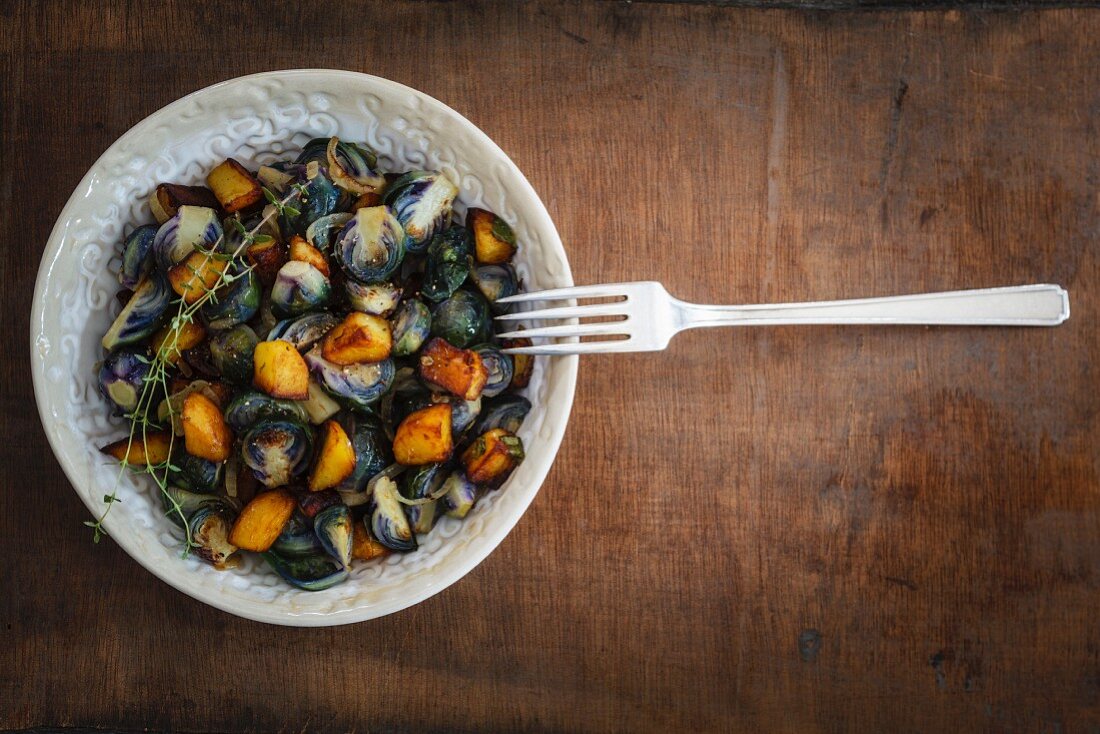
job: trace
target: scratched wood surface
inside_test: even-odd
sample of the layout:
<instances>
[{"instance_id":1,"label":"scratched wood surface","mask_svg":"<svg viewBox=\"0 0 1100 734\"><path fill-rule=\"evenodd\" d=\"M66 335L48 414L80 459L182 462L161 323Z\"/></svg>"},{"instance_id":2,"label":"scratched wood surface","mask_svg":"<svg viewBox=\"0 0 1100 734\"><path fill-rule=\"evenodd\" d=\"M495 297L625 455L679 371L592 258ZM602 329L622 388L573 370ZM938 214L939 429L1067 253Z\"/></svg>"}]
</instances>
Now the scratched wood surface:
<instances>
[{"instance_id":1,"label":"scratched wood surface","mask_svg":"<svg viewBox=\"0 0 1100 734\"><path fill-rule=\"evenodd\" d=\"M1100 732L1100 340L1100 134L1100 11L823 13L621 3L542 4L415 2L288 7L258 3L229 7L167 1L105 9L90 3L4 3L0 9L0 193L4 436L0 454L0 729L87 727L192 731L963 731ZM705 302L818 299L1033 282L1059 282L1071 291L1073 317L1059 329L780 328L687 334L664 353L583 359L572 421L553 470L529 512L495 553L458 584L410 610L373 622L329 630L287 630L244 621L195 603L152 577L110 542L94 547L81 522L87 516L51 455L33 406L26 341L33 278L52 221L90 163L134 122L187 92L238 74L300 66L350 67L410 84L456 107L500 143L532 181L559 227L579 283L657 278L679 297Z\"/></svg>"}]
</instances>

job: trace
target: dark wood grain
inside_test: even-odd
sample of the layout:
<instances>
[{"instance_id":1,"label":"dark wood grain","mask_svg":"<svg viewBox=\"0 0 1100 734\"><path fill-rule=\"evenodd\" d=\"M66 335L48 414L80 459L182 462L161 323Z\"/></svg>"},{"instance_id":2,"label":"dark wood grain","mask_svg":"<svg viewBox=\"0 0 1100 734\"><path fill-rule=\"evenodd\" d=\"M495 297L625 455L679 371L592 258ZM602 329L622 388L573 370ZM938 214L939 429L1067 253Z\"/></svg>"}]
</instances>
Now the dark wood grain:
<instances>
[{"instance_id":1,"label":"dark wood grain","mask_svg":"<svg viewBox=\"0 0 1100 734\"><path fill-rule=\"evenodd\" d=\"M623 3L202 3L2 3L0 7L0 199L4 436L0 452L0 729L42 726L199 731L908 731L1100 732L1100 290L1100 13L1088 10L825 13ZM364 70L420 88L463 112L508 151L547 202L580 282L659 279L678 297L705 302L816 299L1051 281L1070 289L1074 316L1060 329L779 328L684 334L664 353L583 359L573 417L554 469L530 510L501 547L459 584L413 608L374 622L330 630L287 630L239 620L190 600L149 575L110 542L94 546L81 523L87 516L51 455L36 415L28 373L27 320L39 254L62 203L100 152L136 121L189 91L239 74L300 65Z\"/></svg>"}]
</instances>

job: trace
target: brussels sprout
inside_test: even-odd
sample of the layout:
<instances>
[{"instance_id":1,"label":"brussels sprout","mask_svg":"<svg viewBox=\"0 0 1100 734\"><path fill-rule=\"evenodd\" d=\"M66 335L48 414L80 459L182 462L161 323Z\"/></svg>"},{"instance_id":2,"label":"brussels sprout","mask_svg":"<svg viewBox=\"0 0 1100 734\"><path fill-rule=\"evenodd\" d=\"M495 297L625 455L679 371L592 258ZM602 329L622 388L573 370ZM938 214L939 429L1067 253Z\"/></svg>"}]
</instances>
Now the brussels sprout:
<instances>
[{"instance_id":1,"label":"brussels sprout","mask_svg":"<svg viewBox=\"0 0 1100 734\"><path fill-rule=\"evenodd\" d=\"M322 163L311 162L301 169L294 186L299 187L300 195L290 201L279 216L279 230L288 236L292 234L304 235L310 225L322 218L335 212L341 197L341 192L323 172L321 167Z\"/></svg>"},{"instance_id":2,"label":"brussels sprout","mask_svg":"<svg viewBox=\"0 0 1100 734\"><path fill-rule=\"evenodd\" d=\"M342 503L331 506L317 514L314 519L314 530L316 535L325 551L335 558L344 568L350 564L353 537L352 520L349 508Z\"/></svg>"},{"instance_id":3,"label":"brussels sprout","mask_svg":"<svg viewBox=\"0 0 1100 734\"><path fill-rule=\"evenodd\" d=\"M112 351L121 346L133 344L142 340L156 332L166 319L168 307L172 299L173 293L164 275L155 270L140 283L109 329L104 335L101 342L105 350Z\"/></svg>"},{"instance_id":4,"label":"brussels sprout","mask_svg":"<svg viewBox=\"0 0 1100 734\"><path fill-rule=\"evenodd\" d=\"M365 363L342 366L334 364L323 358L320 345L315 345L305 356L305 361L324 387L333 395L344 400L350 405L357 408L367 408L379 399L389 388L395 374L395 367L391 358L374 363Z\"/></svg>"},{"instance_id":5,"label":"brussels sprout","mask_svg":"<svg viewBox=\"0 0 1100 734\"><path fill-rule=\"evenodd\" d=\"M309 243L322 252L331 252L334 238L352 218L353 214L341 212L324 216L313 222L306 230L305 238Z\"/></svg>"},{"instance_id":6,"label":"brussels sprout","mask_svg":"<svg viewBox=\"0 0 1100 734\"><path fill-rule=\"evenodd\" d=\"M249 270L235 276L234 280L216 291L215 296L201 307L201 313L210 328L215 330L231 328L251 320L259 310L261 299L261 290L260 281L253 271Z\"/></svg>"},{"instance_id":7,"label":"brussels sprout","mask_svg":"<svg viewBox=\"0 0 1100 734\"><path fill-rule=\"evenodd\" d=\"M497 306L495 301L514 295L518 292L518 284L514 270L509 265L481 265L470 268L469 274L471 279L481 293L490 303L494 312L503 312L509 308L505 305Z\"/></svg>"},{"instance_id":8,"label":"brussels sprout","mask_svg":"<svg viewBox=\"0 0 1100 734\"><path fill-rule=\"evenodd\" d=\"M317 535L314 531L314 522L300 511L296 509L290 519L270 549L283 557L294 557L321 554L324 550Z\"/></svg>"},{"instance_id":9,"label":"brussels sprout","mask_svg":"<svg viewBox=\"0 0 1100 734\"><path fill-rule=\"evenodd\" d=\"M307 418L305 410L298 402L273 398L261 392L255 391L247 391L238 395L230 402L225 411L225 418L230 427L239 433L262 421L288 421L305 424Z\"/></svg>"},{"instance_id":10,"label":"brussels sprout","mask_svg":"<svg viewBox=\"0 0 1100 734\"><path fill-rule=\"evenodd\" d=\"M392 321L392 354L397 357L408 356L413 354L420 349L430 332L431 328L431 313L426 305L414 298L410 298L401 303Z\"/></svg>"},{"instance_id":11,"label":"brussels sprout","mask_svg":"<svg viewBox=\"0 0 1100 734\"><path fill-rule=\"evenodd\" d=\"M435 302L443 301L451 296L466 279L469 272L469 258L470 244L468 232L463 227L453 226L435 235L427 251L427 266L425 278L421 290L424 297Z\"/></svg>"},{"instance_id":12,"label":"brussels sprout","mask_svg":"<svg viewBox=\"0 0 1100 734\"><path fill-rule=\"evenodd\" d=\"M448 299L436 306L432 313L431 334L443 338L454 347L463 348L490 339L492 335L492 325L490 311L487 301L481 296L465 290L458 290Z\"/></svg>"},{"instance_id":13,"label":"brussels sprout","mask_svg":"<svg viewBox=\"0 0 1100 734\"><path fill-rule=\"evenodd\" d=\"M465 517L478 499L479 491L478 487L466 477L462 470L454 470L446 479L441 489L443 495L440 501L445 512L449 516L461 519Z\"/></svg>"},{"instance_id":14,"label":"brussels sprout","mask_svg":"<svg viewBox=\"0 0 1100 734\"><path fill-rule=\"evenodd\" d=\"M311 162L316 162L323 165L327 165L327 149L330 138L326 137L320 137L309 140L303 147L302 151L295 160L294 165L286 167L289 169L295 169L299 167L303 167Z\"/></svg>"},{"instance_id":15,"label":"brussels sprout","mask_svg":"<svg viewBox=\"0 0 1100 734\"><path fill-rule=\"evenodd\" d=\"M320 312L306 314L297 318L283 320L276 324L267 335L266 341L280 340L289 342L300 351L305 351L309 349L321 339L333 328L340 323L340 319L327 312Z\"/></svg>"},{"instance_id":16,"label":"brussels sprout","mask_svg":"<svg viewBox=\"0 0 1100 734\"><path fill-rule=\"evenodd\" d=\"M440 172L412 171L403 175L387 187L383 202L392 209L397 219L401 224L408 238L407 247L410 252L423 252L428 246L435 234L448 224L453 202L459 188Z\"/></svg>"},{"instance_id":17,"label":"brussels sprout","mask_svg":"<svg viewBox=\"0 0 1100 734\"><path fill-rule=\"evenodd\" d=\"M349 277L364 283L377 283L385 281L395 273L405 255L406 236L399 222L385 206L361 208L338 235L334 248L334 255L340 266Z\"/></svg>"},{"instance_id":18,"label":"brussels sprout","mask_svg":"<svg viewBox=\"0 0 1100 734\"><path fill-rule=\"evenodd\" d=\"M352 143L340 141L334 136L328 142L326 150L327 165L334 182L340 187L358 194L380 191L385 185L385 177L373 169L377 162L377 156L368 148Z\"/></svg>"},{"instance_id":19,"label":"brussels sprout","mask_svg":"<svg viewBox=\"0 0 1100 734\"><path fill-rule=\"evenodd\" d=\"M168 472L168 482L182 489L200 493L209 494L215 492L221 486L223 463L210 461L190 454L181 448L174 449Z\"/></svg>"},{"instance_id":20,"label":"brussels sprout","mask_svg":"<svg viewBox=\"0 0 1100 734\"><path fill-rule=\"evenodd\" d=\"M347 568L338 566L331 558L324 554L284 557L274 551L270 550L261 554L273 570L289 584L307 591L319 591L330 588L346 580L349 574Z\"/></svg>"},{"instance_id":21,"label":"brussels sprout","mask_svg":"<svg viewBox=\"0 0 1100 734\"><path fill-rule=\"evenodd\" d=\"M312 433L300 423L281 420L261 422L243 435L242 442L242 459L253 471L257 479L267 487L279 487L288 483L291 477L302 473L307 469L312 452Z\"/></svg>"},{"instance_id":22,"label":"brussels sprout","mask_svg":"<svg viewBox=\"0 0 1100 734\"><path fill-rule=\"evenodd\" d=\"M137 407L147 379L151 371L150 356L147 349L123 348L112 353L106 358L99 369L98 377L99 391L114 407L113 411L115 415L122 415L133 412Z\"/></svg>"},{"instance_id":23,"label":"brussels sprout","mask_svg":"<svg viewBox=\"0 0 1100 734\"><path fill-rule=\"evenodd\" d=\"M494 429L501 428L513 434L518 431L524 419L531 409L531 402L524 397L516 394L507 394L493 398L484 402L481 414L473 429L472 434L480 436Z\"/></svg>"},{"instance_id":24,"label":"brussels sprout","mask_svg":"<svg viewBox=\"0 0 1100 734\"><path fill-rule=\"evenodd\" d=\"M417 541L401 503L398 499L398 489L396 483L388 477L384 477L375 482L368 505L368 513L363 517L368 529L381 544L395 551L411 551L417 548Z\"/></svg>"},{"instance_id":25,"label":"brussels sprout","mask_svg":"<svg viewBox=\"0 0 1100 734\"><path fill-rule=\"evenodd\" d=\"M428 533L434 525L437 517L435 500L438 498L440 489L447 475L445 464L438 463L417 467L406 472L402 477L400 492L403 497L409 500L431 500L420 504L407 505L405 509L408 520L415 533Z\"/></svg>"},{"instance_id":26,"label":"brussels sprout","mask_svg":"<svg viewBox=\"0 0 1100 734\"><path fill-rule=\"evenodd\" d=\"M136 228L125 238L122 251L122 263L119 274L119 281L122 286L132 290L152 269L154 262L152 245L155 239L158 227L151 225L145 225Z\"/></svg>"},{"instance_id":27,"label":"brussels sprout","mask_svg":"<svg viewBox=\"0 0 1100 734\"><path fill-rule=\"evenodd\" d=\"M456 435L460 434L473 423L480 413L482 402L481 396L470 402L456 396L433 393L432 399L435 403L446 401L452 406L452 433Z\"/></svg>"},{"instance_id":28,"label":"brussels sprout","mask_svg":"<svg viewBox=\"0 0 1100 734\"><path fill-rule=\"evenodd\" d=\"M347 413L340 417L339 421L352 443L355 453L356 461L355 470L336 488L342 492L351 492L362 491L366 486L368 481L393 463L392 443L375 417L361 414Z\"/></svg>"},{"instance_id":29,"label":"brussels sprout","mask_svg":"<svg viewBox=\"0 0 1100 734\"><path fill-rule=\"evenodd\" d=\"M231 329L216 333L209 341L210 358L214 366L223 377L233 382L241 384L251 384L254 370L253 353L260 340L249 326L242 324Z\"/></svg>"},{"instance_id":30,"label":"brussels sprout","mask_svg":"<svg viewBox=\"0 0 1100 734\"><path fill-rule=\"evenodd\" d=\"M302 261L289 260L279 271L271 292L272 313L279 318L287 318L320 308L328 301L332 289L327 278L314 266Z\"/></svg>"},{"instance_id":31,"label":"brussels sprout","mask_svg":"<svg viewBox=\"0 0 1100 734\"><path fill-rule=\"evenodd\" d=\"M180 206L178 213L161 226L156 233L152 247L157 263L164 270L181 261L198 247L209 251L221 242L223 235L223 228L214 209L195 206Z\"/></svg>"},{"instance_id":32,"label":"brussels sprout","mask_svg":"<svg viewBox=\"0 0 1100 734\"><path fill-rule=\"evenodd\" d=\"M229 557L237 551L237 547L228 541L228 537L236 515L224 503L208 502L199 507L189 518L188 527L192 549L196 555L220 569L225 568Z\"/></svg>"},{"instance_id":33,"label":"brussels sprout","mask_svg":"<svg viewBox=\"0 0 1100 734\"><path fill-rule=\"evenodd\" d=\"M482 344L471 348L477 352L488 371L488 378L482 391L482 395L490 398L498 395L508 388L513 376L513 365L512 358L491 344Z\"/></svg>"},{"instance_id":34,"label":"brussels sprout","mask_svg":"<svg viewBox=\"0 0 1100 734\"><path fill-rule=\"evenodd\" d=\"M378 283L366 285L353 280L347 280L344 285L348 301L352 308L363 313L381 316L388 316L397 306L402 294L402 289L389 282Z\"/></svg>"},{"instance_id":35,"label":"brussels sprout","mask_svg":"<svg viewBox=\"0 0 1100 734\"><path fill-rule=\"evenodd\" d=\"M189 518L201 507L208 504L222 505L235 515L239 508L236 502L226 497L195 492L170 485L160 494L166 516L170 518L173 523L182 528L184 524L184 519Z\"/></svg>"}]
</instances>

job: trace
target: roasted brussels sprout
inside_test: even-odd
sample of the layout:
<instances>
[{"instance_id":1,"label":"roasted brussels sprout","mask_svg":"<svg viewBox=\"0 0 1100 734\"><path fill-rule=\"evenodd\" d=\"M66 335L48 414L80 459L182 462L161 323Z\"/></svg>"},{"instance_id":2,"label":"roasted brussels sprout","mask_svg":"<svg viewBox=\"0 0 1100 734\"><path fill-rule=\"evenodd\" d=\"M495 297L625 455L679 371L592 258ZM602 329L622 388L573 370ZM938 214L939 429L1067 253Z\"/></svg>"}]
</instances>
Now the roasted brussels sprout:
<instances>
[{"instance_id":1,"label":"roasted brussels sprout","mask_svg":"<svg viewBox=\"0 0 1100 734\"><path fill-rule=\"evenodd\" d=\"M308 227L305 234L305 240L322 252L333 253L333 242L335 237L354 216L349 213L339 212L319 218Z\"/></svg>"},{"instance_id":2,"label":"roasted brussels sprout","mask_svg":"<svg viewBox=\"0 0 1100 734\"><path fill-rule=\"evenodd\" d=\"M225 411L226 422L237 432L241 432L258 423L265 421L289 421L297 423L305 423L307 418L304 408L296 401L277 399L257 391L248 391L238 395L230 402Z\"/></svg>"},{"instance_id":3,"label":"roasted brussels sprout","mask_svg":"<svg viewBox=\"0 0 1100 734\"><path fill-rule=\"evenodd\" d=\"M471 267L469 273L470 278L481 293L491 305L492 310L499 313L508 309L506 305L497 306L495 301L514 295L518 292L518 285L515 273L509 265L481 265Z\"/></svg>"},{"instance_id":4,"label":"roasted brussels sprout","mask_svg":"<svg viewBox=\"0 0 1100 734\"><path fill-rule=\"evenodd\" d=\"M387 316L395 310L402 295L402 289L389 282L363 284L353 280L346 280L345 285L345 290L348 302L353 309L370 315Z\"/></svg>"},{"instance_id":5,"label":"roasted brussels sprout","mask_svg":"<svg viewBox=\"0 0 1100 734\"><path fill-rule=\"evenodd\" d=\"M279 487L287 484L293 476L299 475L307 469L312 452L312 433L300 423L281 420L261 422L250 429L242 438L242 459L253 471L257 479L267 487Z\"/></svg>"},{"instance_id":6,"label":"roasted brussels sprout","mask_svg":"<svg viewBox=\"0 0 1100 734\"><path fill-rule=\"evenodd\" d=\"M230 557L237 551L237 547L229 541L228 537L236 515L222 502L205 502L190 517L188 521L189 531L193 553L210 563L216 568L221 569L225 568Z\"/></svg>"},{"instance_id":7,"label":"roasted brussels sprout","mask_svg":"<svg viewBox=\"0 0 1100 734\"><path fill-rule=\"evenodd\" d=\"M409 356L419 350L430 333L431 325L431 314L427 306L422 302L413 297L402 302L392 320L393 355L398 357Z\"/></svg>"},{"instance_id":8,"label":"roasted brussels sprout","mask_svg":"<svg viewBox=\"0 0 1100 734\"><path fill-rule=\"evenodd\" d=\"M385 359L376 363L341 366L328 361L322 356L321 347L317 344L305 356L306 363L322 384L330 393L355 408L367 408L374 404L390 386L395 372L395 367L391 359Z\"/></svg>"},{"instance_id":9,"label":"roasted brussels sprout","mask_svg":"<svg viewBox=\"0 0 1100 734\"><path fill-rule=\"evenodd\" d=\"M173 452L168 471L168 481L173 485L193 492L210 494L218 490L221 484L224 464L220 462L215 462L192 455L178 447Z\"/></svg>"},{"instance_id":10,"label":"roasted brussels sprout","mask_svg":"<svg viewBox=\"0 0 1100 734\"><path fill-rule=\"evenodd\" d=\"M104 335L101 342L104 349L110 352L119 347L136 343L152 335L166 321L168 305L171 301L173 293L165 277L158 271L152 271L138 286L109 329Z\"/></svg>"},{"instance_id":11,"label":"roasted brussels sprout","mask_svg":"<svg viewBox=\"0 0 1100 734\"><path fill-rule=\"evenodd\" d=\"M346 567L339 566L336 561L324 554L306 555L295 557L285 557L270 550L261 554L272 569L289 584L307 591L320 591L336 585L346 580L349 572Z\"/></svg>"},{"instance_id":12,"label":"roasted brussels sprout","mask_svg":"<svg viewBox=\"0 0 1100 734\"><path fill-rule=\"evenodd\" d=\"M487 301L480 295L464 290L458 290L452 296L435 307L432 313L431 335L441 337L455 347L463 348L488 340L492 335L492 326L490 310Z\"/></svg>"},{"instance_id":13,"label":"roasted brussels sprout","mask_svg":"<svg viewBox=\"0 0 1100 734\"><path fill-rule=\"evenodd\" d=\"M183 528L186 519L188 519L201 507L208 504L221 505L235 516L239 508L235 501L225 497L192 491L169 485L160 494L165 515L177 526Z\"/></svg>"},{"instance_id":14,"label":"roasted brussels sprout","mask_svg":"<svg viewBox=\"0 0 1100 734\"><path fill-rule=\"evenodd\" d=\"M334 255L339 265L349 277L366 284L384 282L394 274L405 256L406 236L400 223L384 205L360 209L344 227L337 238L334 249Z\"/></svg>"},{"instance_id":15,"label":"roasted brussels sprout","mask_svg":"<svg viewBox=\"0 0 1100 734\"><path fill-rule=\"evenodd\" d=\"M368 512L364 517L364 522L369 522L368 528L376 539L386 547L396 551L412 551L418 547L416 537L408 521L402 504L398 499L398 487L392 479L384 477L375 482L368 506Z\"/></svg>"},{"instance_id":16,"label":"roasted brussels sprout","mask_svg":"<svg viewBox=\"0 0 1100 734\"><path fill-rule=\"evenodd\" d=\"M211 361L222 377L238 384L250 384L254 370L253 355L259 339L255 333L249 326L242 324L227 330L216 333L209 341L209 345Z\"/></svg>"},{"instance_id":17,"label":"roasted brussels sprout","mask_svg":"<svg viewBox=\"0 0 1100 734\"><path fill-rule=\"evenodd\" d=\"M298 178L299 183L303 185L302 193L293 203L293 209L299 213L295 215L285 208L279 219L279 230L288 236L292 234L304 235L309 226L318 220L334 212L340 200L340 192L329 178L325 176L319 163L308 163Z\"/></svg>"},{"instance_id":18,"label":"roasted brussels sprout","mask_svg":"<svg viewBox=\"0 0 1100 734\"><path fill-rule=\"evenodd\" d=\"M346 567L350 564L353 537L352 520L349 508L341 502L331 506L317 514L314 519L314 531L325 551L339 562L341 566Z\"/></svg>"},{"instance_id":19,"label":"roasted brussels sprout","mask_svg":"<svg viewBox=\"0 0 1100 734\"><path fill-rule=\"evenodd\" d=\"M272 311L277 318L288 318L318 309L328 301L331 290L329 280L316 268L308 263L297 260L290 260L280 269L271 291Z\"/></svg>"},{"instance_id":20,"label":"roasted brussels sprout","mask_svg":"<svg viewBox=\"0 0 1100 734\"><path fill-rule=\"evenodd\" d=\"M133 412L137 407L146 382L151 372L150 356L148 350L136 348L123 348L109 354L99 369L98 380L100 392L114 407L113 412L117 415L124 415Z\"/></svg>"},{"instance_id":21,"label":"roasted brussels sprout","mask_svg":"<svg viewBox=\"0 0 1100 734\"><path fill-rule=\"evenodd\" d=\"M420 501L419 503L407 505L405 509L407 518L415 533L428 533L436 522L436 501L440 495L440 489L447 475L446 465L437 463L425 465L408 471L401 477L400 492L405 499Z\"/></svg>"},{"instance_id":22,"label":"roasted brussels sprout","mask_svg":"<svg viewBox=\"0 0 1100 734\"><path fill-rule=\"evenodd\" d=\"M260 306L261 296L260 281L252 270L233 274L233 281L219 289L211 300L202 305L201 314L210 328L215 330L228 329L251 320L256 314Z\"/></svg>"},{"instance_id":23,"label":"roasted brussels sprout","mask_svg":"<svg viewBox=\"0 0 1100 734\"><path fill-rule=\"evenodd\" d=\"M494 429L501 428L513 434L518 431L524 419L531 409L531 404L525 397L515 394L507 394L483 402L482 411L473 429L473 433L480 436Z\"/></svg>"},{"instance_id":24,"label":"roasted brussels sprout","mask_svg":"<svg viewBox=\"0 0 1100 734\"><path fill-rule=\"evenodd\" d=\"M434 235L427 252L427 268L421 292L424 297L435 302L440 302L450 297L465 281L469 272L469 258L470 246L468 233L463 227L453 226Z\"/></svg>"},{"instance_id":25,"label":"roasted brussels sprout","mask_svg":"<svg viewBox=\"0 0 1100 734\"><path fill-rule=\"evenodd\" d=\"M339 323L340 319L328 312L319 312L306 314L297 318L282 320L267 334L266 341L282 340L290 343L300 351L307 351L335 326Z\"/></svg>"},{"instance_id":26,"label":"roasted brussels sprout","mask_svg":"<svg viewBox=\"0 0 1100 734\"><path fill-rule=\"evenodd\" d=\"M158 229L152 247L157 264L165 271L173 265L181 261L197 248L212 250L223 238L223 228L216 211L210 208L193 206L181 206L176 214Z\"/></svg>"},{"instance_id":27,"label":"roasted brussels sprout","mask_svg":"<svg viewBox=\"0 0 1100 734\"><path fill-rule=\"evenodd\" d=\"M446 226L451 214L453 201L459 190L443 173L426 171L411 171L401 176L386 188L384 202L394 213L408 237L407 247L410 252L424 252L435 234Z\"/></svg>"},{"instance_id":28,"label":"roasted brussels sprout","mask_svg":"<svg viewBox=\"0 0 1100 734\"><path fill-rule=\"evenodd\" d=\"M138 284L150 271L154 264L153 245L158 228L153 225L145 225L136 228L125 238L122 251L122 262L119 274L119 281L122 286L128 289L134 289Z\"/></svg>"},{"instance_id":29,"label":"roasted brussels sprout","mask_svg":"<svg viewBox=\"0 0 1100 734\"><path fill-rule=\"evenodd\" d=\"M441 489L443 495L440 501L446 514L449 516L461 519L465 517L478 499L479 491L477 485L470 481L461 470L454 470L446 479Z\"/></svg>"},{"instance_id":30,"label":"roasted brussels sprout","mask_svg":"<svg viewBox=\"0 0 1100 734\"><path fill-rule=\"evenodd\" d=\"M488 372L488 378L481 394L486 397L493 397L501 393L508 388L513 376L513 367L512 358L491 344L480 344L472 348L480 357Z\"/></svg>"},{"instance_id":31,"label":"roasted brussels sprout","mask_svg":"<svg viewBox=\"0 0 1100 734\"><path fill-rule=\"evenodd\" d=\"M373 169L377 162L375 153L364 146L341 141L334 137L328 141L326 149L326 160L330 174L337 185L349 191L359 194L380 191L385 185L385 177Z\"/></svg>"},{"instance_id":32,"label":"roasted brussels sprout","mask_svg":"<svg viewBox=\"0 0 1100 734\"><path fill-rule=\"evenodd\" d=\"M294 511L290 518L273 544L270 549L283 557L294 557L321 554L324 550L318 537L314 530L314 520L309 518L299 511Z\"/></svg>"}]
</instances>

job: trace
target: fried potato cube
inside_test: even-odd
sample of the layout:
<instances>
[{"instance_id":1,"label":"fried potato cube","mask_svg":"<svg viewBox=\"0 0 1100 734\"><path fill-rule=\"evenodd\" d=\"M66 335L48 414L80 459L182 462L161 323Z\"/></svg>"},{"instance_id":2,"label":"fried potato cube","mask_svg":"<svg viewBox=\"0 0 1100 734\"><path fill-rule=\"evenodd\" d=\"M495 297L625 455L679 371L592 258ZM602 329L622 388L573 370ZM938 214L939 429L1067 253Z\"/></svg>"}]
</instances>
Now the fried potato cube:
<instances>
[{"instance_id":1,"label":"fried potato cube","mask_svg":"<svg viewBox=\"0 0 1100 734\"><path fill-rule=\"evenodd\" d=\"M291 238L289 246L289 259L305 262L311 265L324 274L326 278L330 277L330 268L328 260L323 253L300 236L295 235Z\"/></svg>"},{"instance_id":2,"label":"fried potato cube","mask_svg":"<svg viewBox=\"0 0 1100 734\"><path fill-rule=\"evenodd\" d=\"M488 378L488 370L477 353L472 350L465 350L455 347L444 339L436 337L423 348L419 360L419 370L421 377L468 401L476 400L480 396Z\"/></svg>"},{"instance_id":3,"label":"fried potato cube","mask_svg":"<svg viewBox=\"0 0 1100 734\"><path fill-rule=\"evenodd\" d=\"M187 186L165 183L157 186L150 198L149 205L158 223L162 224L177 214L180 206L196 206L219 209L219 202L210 189L200 186Z\"/></svg>"},{"instance_id":4,"label":"fried potato cube","mask_svg":"<svg viewBox=\"0 0 1100 734\"><path fill-rule=\"evenodd\" d=\"M295 500L289 491L282 488L259 493L246 505L238 517L229 535L229 542L239 548L256 552L268 551L288 523L296 506Z\"/></svg>"},{"instance_id":5,"label":"fried potato cube","mask_svg":"<svg viewBox=\"0 0 1100 734\"><path fill-rule=\"evenodd\" d=\"M250 208L263 201L262 186L236 159L229 158L214 168L207 176L206 182L225 211L230 214Z\"/></svg>"},{"instance_id":6,"label":"fried potato cube","mask_svg":"<svg viewBox=\"0 0 1100 734\"><path fill-rule=\"evenodd\" d=\"M216 462L226 461L230 457L233 441L233 434L225 421L218 405L199 390L187 395L183 402L182 411L182 422L186 452L194 456Z\"/></svg>"},{"instance_id":7,"label":"fried potato cube","mask_svg":"<svg viewBox=\"0 0 1100 734\"><path fill-rule=\"evenodd\" d=\"M275 282L278 272L288 260L287 248L271 236L264 239L259 239L245 250L245 257L252 266L257 276L266 288L270 288Z\"/></svg>"},{"instance_id":8,"label":"fried potato cube","mask_svg":"<svg viewBox=\"0 0 1100 734\"><path fill-rule=\"evenodd\" d=\"M159 355L163 353L163 359L172 364L178 363L182 356L182 352L197 346L202 342L206 335L205 327L194 321L183 321L174 329L170 323L162 328L154 335L151 345L154 354Z\"/></svg>"},{"instance_id":9,"label":"fried potato cube","mask_svg":"<svg viewBox=\"0 0 1100 734\"><path fill-rule=\"evenodd\" d=\"M516 436L503 429L493 429L478 437L463 453L460 458L470 481L478 485L499 486L522 461L525 457L522 441Z\"/></svg>"},{"instance_id":10,"label":"fried potato cube","mask_svg":"<svg viewBox=\"0 0 1100 734\"><path fill-rule=\"evenodd\" d=\"M258 343L254 353L254 370L253 385L272 397L303 400L308 397L309 373L308 367L299 352L288 342L277 340Z\"/></svg>"},{"instance_id":11,"label":"fried potato cube","mask_svg":"<svg viewBox=\"0 0 1100 734\"><path fill-rule=\"evenodd\" d=\"M409 414L398 426L394 440L394 455L397 462L404 465L420 465L445 461L451 456L453 450L451 422L452 418L451 407L448 403L430 406Z\"/></svg>"},{"instance_id":12,"label":"fried potato cube","mask_svg":"<svg viewBox=\"0 0 1100 734\"><path fill-rule=\"evenodd\" d=\"M143 437L140 432L135 433L132 440L128 437L111 443L101 448L101 452L132 465L155 465L164 463L169 458L172 439L171 433L164 431L146 433Z\"/></svg>"},{"instance_id":13,"label":"fried potato cube","mask_svg":"<svg viewBox=\"0 0 1100 734\"><path fill-rule=\"evenodd\" d=\"M389 357L392 350L392 336L389 322L379 316L353 311L342 322L327 333L322 344L322 357L335 364L342 365L379 362Z\"/></svg>"},{"instance_id":14,"label":"fried potato cube","mask_svg":"<svg viewBox=\"0 0 1100 734\"><path fill-rule=\"evenodd\" d=\"M352 474L356 465L356 457L354 448L350 439L340 424L333 420L329 420L322 426L323 438L316 462L308 478L308 489L314 492L334 487Z\"/></svg>"},{"instance_id":15,"label":"fried potato cube","mask_svg":"<svg viewBox=\"0 0 1100 734\"><path fill-rule=\"evenodd\" d=\"M216 286L229 264L228 260L214 257L195 250L184 260L170 268L168 272L168 280L173 290L188 304L193 304Z\"/></svg>"},{"instance_id":16,"label":"fried potato cube","mask_svg":"<svg viewBox=\"0 0 1100 734\"><path fill-rule=\"evenodd\" d=\"M514 234L509 225L493 213L483 209L471 208L467 215L467 224L474 240L476 260L481 264L505 264L511 260L517 249Z\"/></svg>"},{"instance_id":17,"label":"fried potato cube","mask_svg":"<svg viewBox=\"0 0 1100 734\"><path fill-rule=\"evenodd\" d=\"M511 354L513 365L513 375L509 387L513 389L524 389L529 383L534 369L534 355L526 354ZM507 349L533 346L533 341L528 338L518 338L514 339L507 339L502 341L502 348Z\"/></svg>"},{"instance_id":18,"label":"fried potato cube","mask_svg":"<svg viewBox=\"0 0 1100 734\"><path fill-rule=\"evenodd\" d=\"M358 560L369 560L389 554L391 551L371 536L363 522L354 522L353 527L353 535L352 558Z\"/></svg>"}]
</instances>

